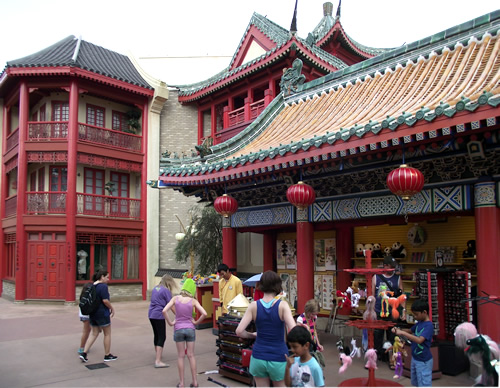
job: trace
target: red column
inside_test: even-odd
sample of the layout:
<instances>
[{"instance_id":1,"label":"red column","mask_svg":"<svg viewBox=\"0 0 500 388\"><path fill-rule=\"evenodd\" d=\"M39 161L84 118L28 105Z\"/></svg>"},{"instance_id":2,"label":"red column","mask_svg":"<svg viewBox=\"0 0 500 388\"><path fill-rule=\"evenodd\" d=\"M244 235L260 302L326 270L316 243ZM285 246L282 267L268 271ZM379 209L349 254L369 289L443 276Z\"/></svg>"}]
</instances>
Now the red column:
<instances>
[{"instance_id":1,"label":"red column","mask_svg":"<svg viewBox=\"0 0 500 388\"><path fill-rule=\"evenodd\" d=\"M274 97L273 95L273 91L270 89L266 89L264 92L264 104L266 108L269 104L270 104Z\"/></svg>"},{"instance_id":2,"label":"red column","mask_svg":"<svg viewBox=\"0 0 500 388\"><path fill-rule=\"evenodd\" d=\"M268 232L263 235L263 272L270 270L275 271L274 265L274 261L276 249L276 234Z\"/></svg>"},{"instance_id":3,"label":"red column","mask_svg":"<svg viewBox=\"0 0 500 388\"><path fill-rule=\"evenodd\" d=\"M7 174L5 173L5 169L3 157L1 159L2 167L0 177L0 203L4 205L8 194L7 189L8 182L7 178ZM6 256L4 240L3 226L1 231L0 229L0 279L3 279L5 277L6 269ZM3 124L1 136L2 136L2 155L4 154L6 146L6 141L9 125L8 117L9 111L5 105L3 108ZM5 208L3 205L0 209L0 220L5 217ZM4 282L0 281L0 298L3 290L2 286Z\"/></svg>"},{"instance_id":4,"label":"red column","mask_svg":"<svg viewBox=\"0 0 500 388\"><path fill-rule=\"evenodd\" d=\"M336 230L337 261L337 269L339 270L352 268L352 260L354 247L353 246L353 228L349 226L342 226ZM336 277L336 289L338 290L345 291L351 284L352 275L349 272L339 271ZM339 314L348 315L349 313L347 308L338 311ZM369 292L371 292L371 288L369 288Z\"/></svg>"},{"instance_id":5,"label":"red column","mask_svg":"<svg viewBox=\"0 0 500 388\"><path fill-rule=\"evenodd\" d=\"M211 136L214 140L217 130L217 126L216 107L214 103L211 107Z\"/></svg>"},{"instance_id":6,"label":"red column","mask_svg":"<svg viewBox=\"0 0 500 388\"><path fill-rule=\"evenodd\" d=\"M147 296L147 284L148 280L147 273L147 241L148 231L147 224L148 226L147 213L147 192L148 186L145 184L141 184L141 213L140 217L143 222L142 235L142 244L140 249L139 274L140 279L142 282L142 292L143 300L146 300ZM142 111L142 149L143 155L141 173L141 182L145 182L147 180L148 172L147 158L148 138L148 101L145 100Z\"/></svg>"},{"instance_id":7,"label":"red column","mask_svg":"<svg viewBox=\"0 0 500 388\"><path fill-rule=\"evenodd\" d=\"M19 151L18 155L17 196L16 234L17 246L17 254L15 266L16 268L15 283L15 301L25 301L27 293L27 257L26 236L23 218L26 208L27 170L27 158L25 146L28 130L29 106L29 93L26 81L22 81L20 85L19 108Z\"/></svg>"},{"instance_id":8,"label":"red column","mask_svg":"<svg viewBox=\"0 0 500 388\"><path fill-rule=\"evenodd\" d=\"M313 225L307 219L307 209L303 210L297 209L297 222L296 227L297 233L297 312L303 312L305 304L307 301L314 298L314 240Z\"/></svg>"},{"instance_id":9,"label":"red column","mask_svg":"<svg viewBox=\"0 0 500 388\"><path fill-rule=\"evenodd\" d=\"M79 93L77 81L73 80L70 85L69 104L68 142L68 162L67 167L68 171L67 186L66 211L66 237L69 248L67 263L66 286L66 302L75 302L76 269L76 263L77 257L76 252L76 220L77 198L76 192L77 182L77 149L78 127L78 113Z\"/></svg>"},{"instance_id":10,"label":"red column","mask_svg":"<svg viewBox=\"0 0 500 388\"><path fill-rule=\"evenodd\" d=\"M237 260L236 237L236 230L230 227L230 217L223 217L223 228L222 232L223 244L223 263L227 265L230 269L231 268L237 269Z\"/></svg>"},{"instance_id":11,"label":"red column","mask_svg":"<svg viewBox=\"0 0 500 388\"><path fill-rule=\"evenodd\" d=\"M226 105L223 109L223 129L225 129L229 127L229 107L227 106Z\"/></svg>"},{"instance_id":12,"label":"red column","mask_svg":"<svg viewBox=\"0 0 500 388\"><path fill-rule=\"evenodd\" d=\"M197 143L198 145L201 144L202 141L201 140L204 136L204 127L203 112L201 108L198 108L198 139Z\"/></svg>"},{"instance_id":13,"label":"red column","mask_svg":"<svg viewBox=\"0 0 500 388\"><path fill-rule=\"evenodd\" d=\"M495 182L482 182L475 185L475 197L476 249L477 271L477 288L478 296L487 296L483 292L491 295L500 296L500 261L499 257L500 247L500 210L496 205ZM478 303L478 333L488 335L496 342L500 342L500 332L498 329L498 322L500 322L500 309L489 303Z\"/></svg>"},{"instance_id":14,"label":"red column","mask_svg":"<svg viewBox=\"0 0 500 388\"><path fill-rule=\"evenodd\" d=\"M249 121L251 118L251 104L253 101L253 99L249 97L246 97L244 101L244 119L245 121Z\"/></svg>"}]
</instances>

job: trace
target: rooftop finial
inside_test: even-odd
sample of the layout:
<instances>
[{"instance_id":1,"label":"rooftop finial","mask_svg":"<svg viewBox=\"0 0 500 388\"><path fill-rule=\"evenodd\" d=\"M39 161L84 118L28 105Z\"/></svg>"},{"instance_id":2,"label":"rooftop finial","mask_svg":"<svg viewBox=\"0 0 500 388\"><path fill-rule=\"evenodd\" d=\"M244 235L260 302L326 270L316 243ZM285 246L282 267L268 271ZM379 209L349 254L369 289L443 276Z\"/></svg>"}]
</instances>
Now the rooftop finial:
<instances>
[{"instance_id":1,"label":"rooftop finial","mask_svg":"<svg viewBox=\"0 0 500 388\"><path fill-rule=\"evenodd\" d=\"M333 4L331 2L327 2L323 4L323 12L324 16L332 16L333 10Z\"/></svg>"},{"instance_id":2,"label":"rooftop finial","mask_svg":"<svg viewBox=\"0 0 500 388\"><path fill-rule=\"evenodd\" d=\"M291 35L294 36L297 32L297 6L298 0L296 0L295 5L295 7L291 25L290 30Z\"/></svg>"},{"instance_id":3,"label":"rooftop finial","mask_svg":"<svg viewBox=\"0 0 500 388\"><path fill-rule=\"evenodd\" d=\"M336 20L340 20L341 12L341 0L339 0L339 3L336 15Z\"/></svg>"}]
</instances>

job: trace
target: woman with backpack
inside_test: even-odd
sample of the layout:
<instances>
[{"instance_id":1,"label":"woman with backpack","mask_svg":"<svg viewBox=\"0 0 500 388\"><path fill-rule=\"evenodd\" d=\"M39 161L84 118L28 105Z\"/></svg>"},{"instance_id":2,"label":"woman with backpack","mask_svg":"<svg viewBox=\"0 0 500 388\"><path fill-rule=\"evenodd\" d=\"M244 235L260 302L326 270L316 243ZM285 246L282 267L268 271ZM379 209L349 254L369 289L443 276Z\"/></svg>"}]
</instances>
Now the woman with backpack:
<instances>
[{"instance_id":1,"label":"woman with backpack","mask_svg":"<svg viewBox=\"0 0 500 388\"><path fill-rule=\"evenodd\" d=\"M84 351L80 355L80 359L84 362L88 362L87 353L99 335L102 330L104 336L103 340L104 348L104 362L114 361L118 358L110 353L111 341L111 320L110 318L114 316L114 309L110 302L110 297L107 284L109 281L109 272L106 270L99 270L93 277L95 289L97 297L102 302L98 305L97 309L89 314L91 328L92 330L90 336L85 345Z\"/></svg>"}]
</instances>

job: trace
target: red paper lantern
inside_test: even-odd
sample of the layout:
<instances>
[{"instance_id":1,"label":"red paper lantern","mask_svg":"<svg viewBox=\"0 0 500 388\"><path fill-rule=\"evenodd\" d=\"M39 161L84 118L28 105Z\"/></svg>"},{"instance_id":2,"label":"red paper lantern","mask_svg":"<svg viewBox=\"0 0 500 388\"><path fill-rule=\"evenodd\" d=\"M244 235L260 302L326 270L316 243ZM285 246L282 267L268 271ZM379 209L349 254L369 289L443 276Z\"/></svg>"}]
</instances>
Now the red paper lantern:
<instances>
[{"instance_id":1,"label":"red paper lantern","mask_svg":"<svg viewBox=\"0 0 500 388\"><path fill-rule=\"evenodd\" d=\"M217 197L214 203L214 207L217 212L218 213L225 217L229 217L230 216L236 212L238 208L238 204L236 200L232 197L226 194L223 194L223 196Z\"/></svg>"},{"instance_id":2,"label":"red paper lantern","mask_svg":"<svg viewBox=\"0 0 500 388\"><path fill-rule=\"evenodd\" d=\"M400 167L390 172L387 178L387 184L391 192L396 195L401 197L404 200L408 200L414 195L421 191L424 185L424 176L418 169L410 167L403 163Z\"/></svg>"},{"instance_id":3,"label":"red paper lantern","mask_svg":"<svg viewBox=\"0 0 500 388\"><path fill-rule=\"evenodd\" d=\"M314 203L316 197L314 189L309 185L301 181L296 184L288 188L286 195L289 202L295 206L300 209L304 209Z\"/></svg>"}]
</instances>

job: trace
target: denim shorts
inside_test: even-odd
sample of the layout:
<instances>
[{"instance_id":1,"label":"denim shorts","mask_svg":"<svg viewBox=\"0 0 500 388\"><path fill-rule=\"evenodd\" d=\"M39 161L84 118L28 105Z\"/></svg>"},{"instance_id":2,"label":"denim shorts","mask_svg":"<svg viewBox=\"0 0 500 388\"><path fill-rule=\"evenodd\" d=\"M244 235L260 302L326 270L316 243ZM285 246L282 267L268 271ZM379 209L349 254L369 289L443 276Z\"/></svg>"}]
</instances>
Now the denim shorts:
<instances>
[{"instance_id":1,"label":"denim shorts","mask_svg":"<svg viewBox=\"0 0 500 388\"><path fill-rule=\"evenodd\" d=\"M96 316L90 317L90 325L93 326L104 327L109 326L111 322L109 316L105 316L97 315Z\"/></svg>"},{"instance_id":2,"label":"denim shorts","mask_svg":"<svg viewBox=\"0 0 500 388\"><path fill-rule=\"evenodd\" d=\"M186 328L185 329L181 329L174 331L174 337L173 335L174 342L195 342L196 337L195 330L196 329L192 329Z\"/></svg>"},{"instance_id":3,"label":"denim shorts","mask_svg":"<svg viewBox=\"0 0 500 388\"><path fill-rule=\"evenodd\" d=\"M255 377L266 378L268 377L271 381L280 381L284 380L286 367L286 362L271 361L267 361L254 358L252 355L251 357L249 369L249 373Z\"/></svg>"},{"instance_id":4,"label":"denim shorts","mask_svg":"<svg viewBox=\"0 0 500 388\"><path fill-rule=\"evenodd\" d=\"M419 361L412 358L411 363L411 382L413 386L432 386L432 379L433 359L426 361Z\"/></svg>"}]
</instances>

